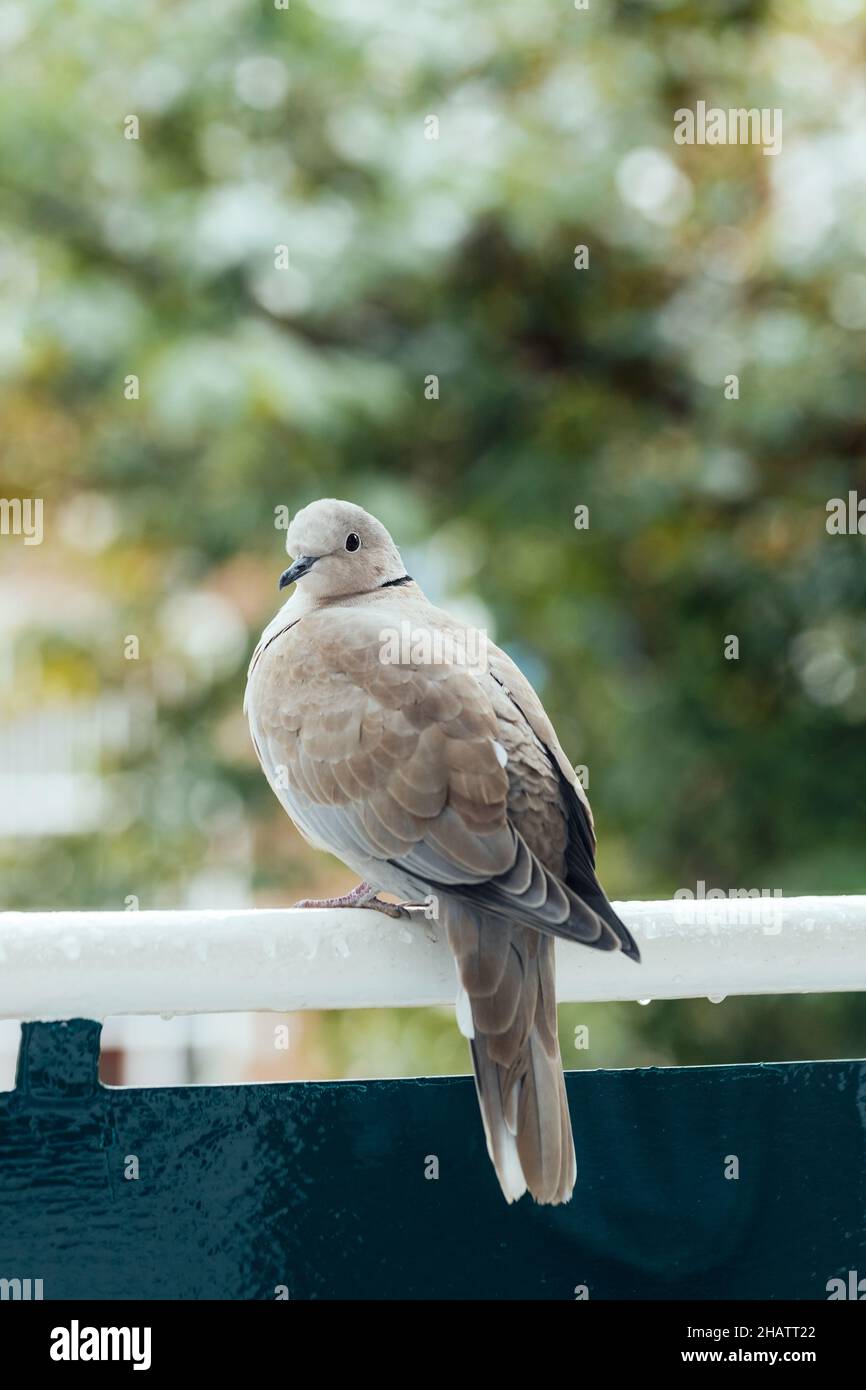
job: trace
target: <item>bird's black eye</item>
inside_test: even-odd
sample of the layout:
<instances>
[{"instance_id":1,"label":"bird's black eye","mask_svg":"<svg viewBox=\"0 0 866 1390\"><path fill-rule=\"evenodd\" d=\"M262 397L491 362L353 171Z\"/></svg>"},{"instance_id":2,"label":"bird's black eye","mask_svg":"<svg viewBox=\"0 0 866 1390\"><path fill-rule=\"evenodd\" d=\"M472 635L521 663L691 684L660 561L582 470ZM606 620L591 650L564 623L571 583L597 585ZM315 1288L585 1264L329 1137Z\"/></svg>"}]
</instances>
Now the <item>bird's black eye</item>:
<instances>
[{"instance_id":1,"label":"bird's black eye","mask_svg":"<svg viewBox=\"0 0 866 1390\"><path fill-rule=\"evenodd\" d=\"M350 552L355 552L360 548L361 544L360 537L355 533L351 533L346 537L345 546L346 550Z\"/></svg>"}]
</instances>

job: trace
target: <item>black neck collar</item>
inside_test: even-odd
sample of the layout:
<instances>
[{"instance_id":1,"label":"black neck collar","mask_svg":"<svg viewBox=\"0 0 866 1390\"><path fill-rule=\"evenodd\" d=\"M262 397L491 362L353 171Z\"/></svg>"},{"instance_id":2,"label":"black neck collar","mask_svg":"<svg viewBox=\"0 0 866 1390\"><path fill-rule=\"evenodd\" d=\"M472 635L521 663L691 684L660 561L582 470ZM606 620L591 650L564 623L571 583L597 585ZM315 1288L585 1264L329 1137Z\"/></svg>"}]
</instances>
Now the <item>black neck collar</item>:
<instances>
[{"instance_id":1,"label":"black neck collar","mask_svg":"<svg viewBox=\"0 0 866 1390\"><path fill-rule=\"evenodd\" d=\"M398 586L413 582L412 577L407 574L405 574L401 577L387 581L377 587L382 588Z\"/></svg>"}]
</instances>

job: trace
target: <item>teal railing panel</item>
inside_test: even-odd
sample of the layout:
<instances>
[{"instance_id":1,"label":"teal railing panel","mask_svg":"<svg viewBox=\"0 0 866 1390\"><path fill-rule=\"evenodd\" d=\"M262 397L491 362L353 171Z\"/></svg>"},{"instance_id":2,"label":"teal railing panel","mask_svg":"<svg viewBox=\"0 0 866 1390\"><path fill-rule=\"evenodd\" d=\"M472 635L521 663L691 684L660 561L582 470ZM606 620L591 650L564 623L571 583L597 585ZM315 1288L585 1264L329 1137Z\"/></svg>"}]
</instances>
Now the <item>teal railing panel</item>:
<instances>
[{"instance_id":1,"label":"teal railing panel","mask_svg":"<svg viewBox=\"0 0 866 1390\"><path fill-rule=\"evenodd\" d=\"M828 1280L866 1276L866 1062L850 1061L569 1073L567 1080L579 1162L574 1200L563 1209L504 1204L487 1157L470 1077L147 1089L107 1089L98 1082L99 1024L79 1021L24 1026L16 1090L0 1095L0 1279L41 1279L44 1298L435 1298L558 1298L659 1299L826 1299Z\"/></svg>"}]
</instances>

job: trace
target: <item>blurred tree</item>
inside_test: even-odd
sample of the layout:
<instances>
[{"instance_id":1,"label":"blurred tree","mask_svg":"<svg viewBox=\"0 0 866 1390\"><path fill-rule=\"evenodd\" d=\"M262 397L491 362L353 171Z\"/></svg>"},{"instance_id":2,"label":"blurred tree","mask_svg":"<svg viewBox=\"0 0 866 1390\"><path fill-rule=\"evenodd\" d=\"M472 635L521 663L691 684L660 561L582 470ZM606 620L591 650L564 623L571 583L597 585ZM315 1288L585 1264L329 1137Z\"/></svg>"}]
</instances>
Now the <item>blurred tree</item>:
<instances>
[{"instance_id":1,"label":"blurred tree","mask_svg":"<svg viewBox=\"0 0 866 1390\"><path fill-rule=\"evenodd\" d=\"M696 884L803 892L863 891L866 811L866 576L862 535L827 535L826 501L865 486L863 380L866 313L862 10L859 0L699 3L655 0L578 11L556 2L398 5L315 0L286 9L240 0L178 6L143 0L120 18L112 5L34 2L0 5L0 180L2 495L44 498L44 544L3 536L5 748L24 748L5 769L8 830L36 797L27 830L3 841L5 907L217 904L248 897L271 904L349 881L338 865L312 857L290 829L252 759L240 709L247 653L277 600L283 536L274 517L319 495L346 495L383 515L433 597L477 615L539 684L567 750L587 768L610 895L659 897ZM864 1050L855 999L611 1008L585 1061L730 1059ZM432 1013L409 1022L326 1020L335 1067L350 1069L392 1035L404 1070L464 1066L451 1023ZM674 110L697 103L782 109L784 147L674 145ZM74 804L60 835L44 801L60 796L53 740L75 710L98 732L66 743ZM106 734L105 699L119 698L134 714L121 742ZM89 818L74 799L94 757L103 783Z\"/></svg>"}]
</instances>

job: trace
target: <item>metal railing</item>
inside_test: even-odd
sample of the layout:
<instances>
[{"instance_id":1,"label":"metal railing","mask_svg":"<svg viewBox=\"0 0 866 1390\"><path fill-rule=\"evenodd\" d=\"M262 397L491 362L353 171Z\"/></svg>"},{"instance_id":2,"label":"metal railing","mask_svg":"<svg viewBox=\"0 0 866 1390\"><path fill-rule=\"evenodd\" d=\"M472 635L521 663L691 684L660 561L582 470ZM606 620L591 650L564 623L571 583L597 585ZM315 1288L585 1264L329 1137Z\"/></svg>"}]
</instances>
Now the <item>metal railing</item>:
<instances>
[{"instance_id":1,"label":"metal railing","mask_svg":"<svg viewBox=\"0 0 866 1390\"><path fill-rule=\"evenodd\" d=\"M439 924L419 910L399 921L370 910L249 910L221 911L0 913L0 1017L23 1020L103 1019L110 1015L199 1013L441 1005L455 1000L455 967ZM560 1003L866 990L866 896L787 898L712 898L614 904L641 946L642 964L565 942L557 942L557 995Z\"/></svg>"},{"instance_id":2,"label":"metal railing","mask_svg":"<svg viewBox=\"0 0 866 1390\"><path fill-rule=\"evenodd\" d=\"M305 1298L810 1299L857 1297L866 1258L865 1062L853 1060L571 1071L566 1078L577 1156L577 1187L565 1207L506 1206L489 1163L471 1077L147 1087L110 1087L99 1083L100 1021L105 1016L439 1004L454 998L455 971L440 925L421 916L395 921L370 911L275 911L7 914L0 916L0 1015L24 1020L15 1090L0 1093L0 1298ZM617 903L642 948L643 965L576 946L559 945L558 998L577 1001L866 990L866 897Z\"/></svg>"}]
</instances>

